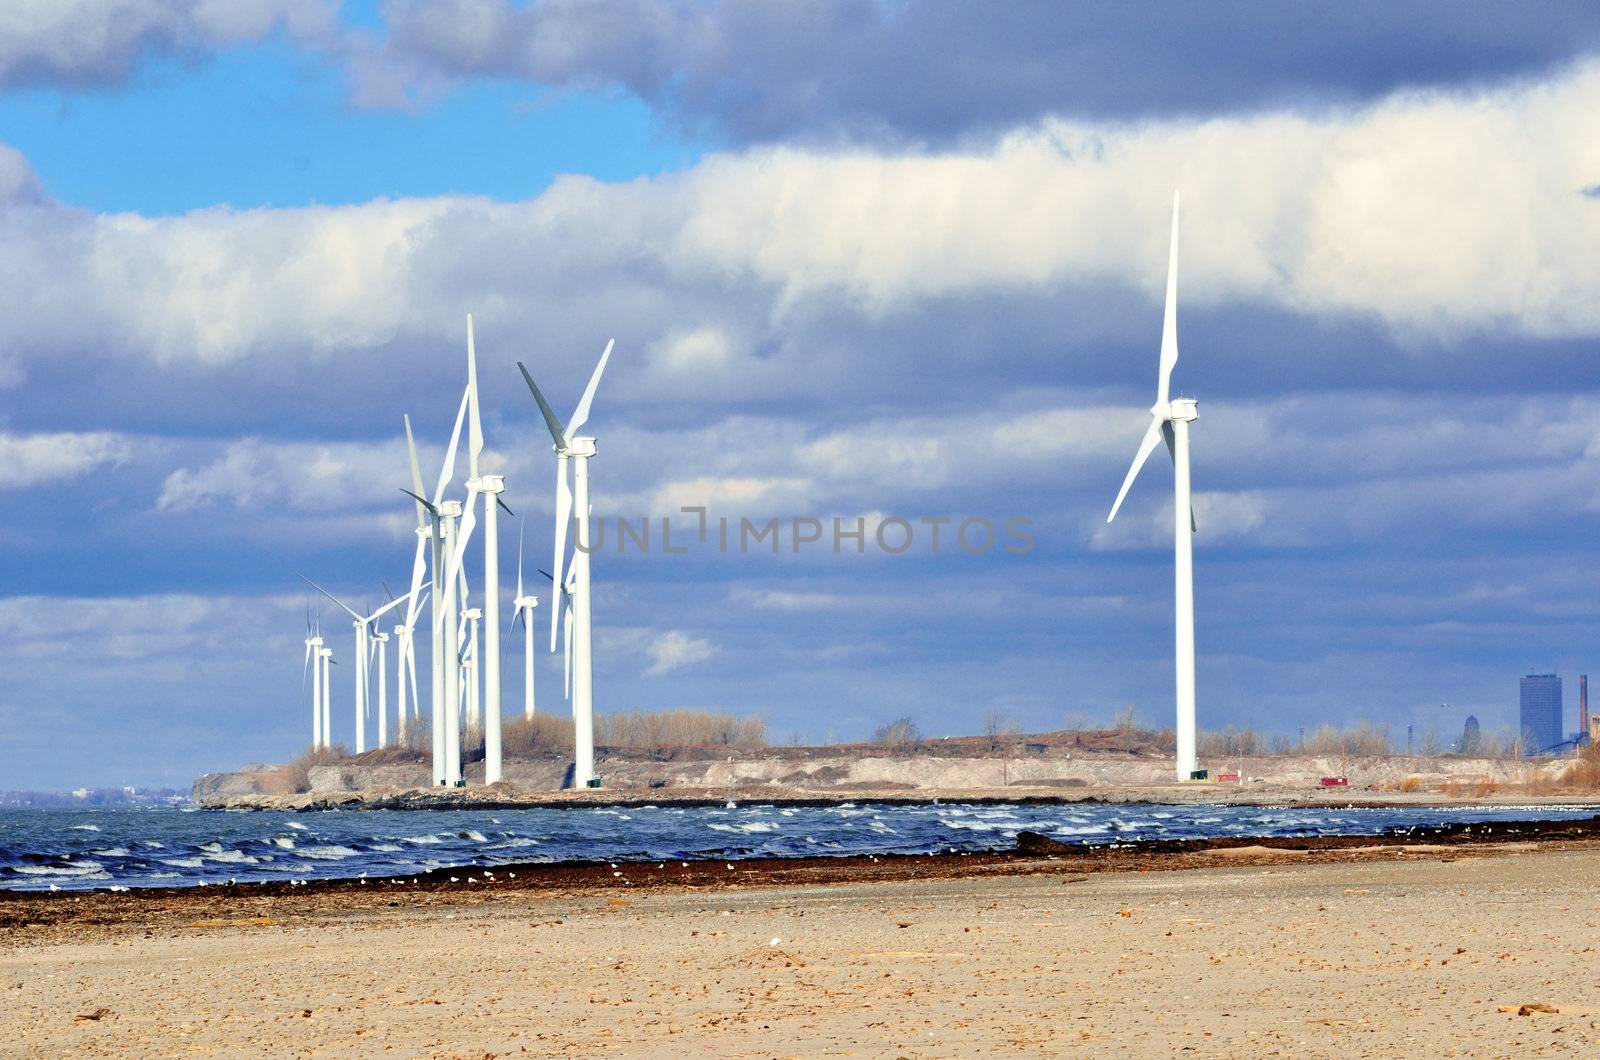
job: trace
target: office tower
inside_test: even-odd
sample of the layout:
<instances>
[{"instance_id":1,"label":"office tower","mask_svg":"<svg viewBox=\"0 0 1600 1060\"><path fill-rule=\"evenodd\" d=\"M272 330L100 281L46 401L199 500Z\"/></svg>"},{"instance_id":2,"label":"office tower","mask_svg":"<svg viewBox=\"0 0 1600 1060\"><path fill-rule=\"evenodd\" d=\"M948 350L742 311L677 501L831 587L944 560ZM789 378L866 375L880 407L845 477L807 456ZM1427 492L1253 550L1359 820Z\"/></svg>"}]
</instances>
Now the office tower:
<instances>
[{"instance_id":1,"label":"office tower","mask_svg":"<svg viewBox=\"0 0 1600 1060\"><path fill-rule=\"evenodd\" d=\"M1466 718L1460 742L1459 749L1462 754L1469 755L1480 753L1481 749L1481 730L1479 721L1474 715L1470 715Z\"/></svg>"},{"instance_id":2,"label":"office tower","mask_svg":"<svg viewBox=\"0 0 1600 1060\"><path fill-rule=\"evenodd\" d=\"M1529 755L1545 754L1565 741L1562 725L1562 683L1559 676L1552 674L1532 674L1521 679L1520 688L1520 730L1523 738L1524 752Z\"/></svg>"}]
</instances>

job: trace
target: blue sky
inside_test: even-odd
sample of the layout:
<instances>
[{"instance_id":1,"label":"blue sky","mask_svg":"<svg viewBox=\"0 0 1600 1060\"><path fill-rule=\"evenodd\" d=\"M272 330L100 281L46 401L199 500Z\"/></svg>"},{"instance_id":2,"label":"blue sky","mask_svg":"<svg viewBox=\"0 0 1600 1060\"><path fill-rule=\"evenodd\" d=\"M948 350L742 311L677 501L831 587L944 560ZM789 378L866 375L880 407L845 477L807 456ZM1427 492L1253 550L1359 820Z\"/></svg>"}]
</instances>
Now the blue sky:
<instances>
[{"instance_id":1,"label":"blue sky","mask_svg":"<svg viewBox=\"0 0 1600 1060\"><path fill-rule=\"evenodd\" d=\"M1364 719L1453 735L1469 711L1492 729L1513 724L1520 674L1562 672L1574 725L1577 675L1594 665L1600 609L1591 555L1600 517L1600 254L1600 19L1579 4L1536 4L1510 25L1497 5L972 5L939 3L699 4L120 0L37 1L0 14L0 478L4 498L0 737L14 787L186 782L198 771L293 755L305 741L299 665L306 601L296 570L373 601L409 576L410 537L400 413L409 412L435 465L463 382L463 315L476 313L490 451L527 526L530 568L549 561L549 449L512 364L522 358L568 409L606 338L618 346L594 413L596 516L657 516L697 502L734 517L1027 516L1038 545L1029 555L600 556L596 561L597 697L601 710L682 706L762 713L774 738L855 738L904 713L934 734L975 731L994 709L1035 730L1135 707L1149 723L1167 723L1171 705L1170 471L1152 462L1114 527L1102 521L1139 438L1154 381L1170 193L1184 191L1178 387L1201 400L1195 443L1201 725L1294 729ZM335 686L335 737L349 738L349 689Z\"/></svg>"}]
</instances>

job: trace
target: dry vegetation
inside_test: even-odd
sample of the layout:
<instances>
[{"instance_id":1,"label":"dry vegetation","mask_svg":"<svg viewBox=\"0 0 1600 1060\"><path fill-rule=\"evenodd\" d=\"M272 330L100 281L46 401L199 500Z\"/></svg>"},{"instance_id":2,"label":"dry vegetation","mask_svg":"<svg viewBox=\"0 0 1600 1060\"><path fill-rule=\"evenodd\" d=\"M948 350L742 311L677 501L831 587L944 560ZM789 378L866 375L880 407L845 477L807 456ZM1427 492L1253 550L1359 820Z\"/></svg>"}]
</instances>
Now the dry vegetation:
<instances>
[{"instance_id":1,"label":"dry vegetation","mask_svg":"<svg viewBox=\"0 0 1600 1060\"><path fill-rule=\"evenodd\" d=\"M596 743L601 746L652 749L664 749L707 746L712 747L761 748L767 744L764 720L758 717L740 717L727 713L715 713L687 710L671 710L654 712L632 711L597 715L595 719Z\"/></svg>"}]
</instances>

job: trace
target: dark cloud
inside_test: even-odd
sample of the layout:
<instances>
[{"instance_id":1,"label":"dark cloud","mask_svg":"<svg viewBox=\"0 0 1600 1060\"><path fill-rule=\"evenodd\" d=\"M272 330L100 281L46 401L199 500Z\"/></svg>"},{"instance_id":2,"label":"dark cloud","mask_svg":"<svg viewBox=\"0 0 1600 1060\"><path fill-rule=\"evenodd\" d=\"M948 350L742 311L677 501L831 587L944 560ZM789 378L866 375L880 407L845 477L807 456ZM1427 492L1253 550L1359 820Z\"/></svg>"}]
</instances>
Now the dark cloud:
<instances>
[{"instance_id":1,"label":"dark cloud","mask_svg":"<svg viewBox=\"0 0 1600 1060\"><path fill-rule=\"evenodd\" d=\"M387 38L357 50L357 84L366 102L392 104L472 78L518 78L566 89L626 89L690 132L738 142L859 140L940 143L997 132L1053 114L1094 119L1184 116L1369 100L1401 88L1443 86L1535 73L1600 47L1600 8L1545 2L1511 11L1499 3L1397 4L1373 0L1336 4L1290 4L1253 0L1184 4L1132 0L1067 4L1035 0L998 4L824 0L814 3L594 3L557 0L525 5L505 0L393 0L385 5Z\"/></svg>"},{"instance_id":2,"label":"dark cloud","mask_svg":"<svg viewBox=\"0 0 1600 1060\"><path fill-rule=\"evenodd\" d=\"M248 2L206 3L195 0L104 0L85 4L60 0L11 0L0 14L0 88L60 88L77 90L113 87L128 81L146 61L159 58L199 59L222 48L263 39L281 29L302 44L331 45L335 37L336 0L252 0Z\"/></svg>"}]
</instances>

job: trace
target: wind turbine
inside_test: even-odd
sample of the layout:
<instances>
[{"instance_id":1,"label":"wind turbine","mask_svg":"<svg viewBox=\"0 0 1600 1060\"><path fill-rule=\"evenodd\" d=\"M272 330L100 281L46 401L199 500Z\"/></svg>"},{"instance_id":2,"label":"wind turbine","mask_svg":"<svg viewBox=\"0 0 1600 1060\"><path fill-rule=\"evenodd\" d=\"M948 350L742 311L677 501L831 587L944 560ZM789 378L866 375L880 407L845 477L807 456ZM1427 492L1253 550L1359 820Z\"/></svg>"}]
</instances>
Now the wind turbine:
<instances>
[{"instance_id":1,"label":"wind turbine","mask_svg":"<svg viewBox=\"0 0 1600 1060\"><path fill-rule=\"evenodd\" d=\"M371 634L371 641L376 645L376 653L378 685L378 709L377 713L378 729L377 746L380 748L388 746L387 719L387 645L391 635L380 630Z\"/></svg>"},{"instance_id":2,"label":"wind turbine","mask_svg":"<svg viewBox=\"0 0 1600 1060\"><path fill-rule=\"evenodd\" d=\"M517 588L513 603L514 611L511 629L521 620L524 630L524 719L532 719L536 709L535 692L534 646L532 625L533 613L538 603L537 596L525 595L523 579L523 532L519 530Z\"/></svg>"},{"instance_id":3,"label":"wind turbine","mask_svg":"<svg viewBox=\"0 0 1600 1060\"><path fill-rule=\"evenodd\" d=\"M431 731L433 778L435 785L453 785L459 773L459 747L456 755L451 756L448 723L453 716L458 677L455 661L457 650L454 644L447 644L455 628L453 591L447 592L444 578L446 555L453 550L454 520L461 515L459 503L444 501L443 496L454 474L460 433L468 408L470 391L464 391L432 500L425 497L414 443L408 427L408 442L413 482L413 490L403 490L419 504L419 552L422 548L420 524L425 514L431 521L432 560L431 565L432 602L431 621L432 652L431 657Z\"/></svg>"},{"instance_id":4,"label":"wind turbine","mask_svg":"<svg viewBox=\"0 0 1600 1060\"><path fill-rule=\"evenodd\" d=\"M1151 421L1106 521L1111 523L1142 466L1164 438L1174 465L1175 593L1176 779L1189 780L1196 768L1195 653L1192 552L1192 535L1195 529L1191 498L1189 424L1197 419L1197 401L1186 398L1170 399L1170 379L1179 356L1176 325L1179 198L1174 194L1164 318L1159 365L1158 394L1151 411Z\"/></svg>"},{"instance_id":5,"label":"wind turbine","mask_svg":"<svg viewBox=\"0 0 1600 1060\"><path fill-rule=\"evenodd\" d=\"M589 528L588 460L596 454L595 439L576 434L586 423L597 387L614 345L613 339L606 346L567 427L561 423L521 362L517 363L552 436L558 469L556 527L552 585L560 586L566 541L567 523L575 505L577 513L575 550L572 559L572 630L568 641L572 656L572 709L575 726L574 785L578 787L598 786L594 773ZM551 647L553 652L561 608L552 608ZM573 483L569 491L567 478L568 463L572 465Z\"/></svg>"},{"instance_id":6,"label":"wind turbine","mask_svg":"<svg viewBox=\"0 0 1600 1060\"><path fill-rule=\"evenodd\" d=\"M469 731L476 728L482 731L485 727L482 706L479 658L479 628L484 612L477 608L469 608L462 611L463 622L467 629L466 640L467 646L463 655L463 668L467 675L466 688L466 726Z\"/></svg>"},{"instance_id":7,"label":"wind turbine","mask_svg":"<svg viewBox=\"0 0 1600 1060\"><path fill-rule=\"evenodd\" d=\"M370 662L369 637L373 634L372 625L381 616L408 599L416 599L415 594L394 599L369 615L363 616L325 589L308 579L308 584L351 615L356 634L356 655L358 662L355 674L355 694L356 754L365 752L365 720L368 709L367 682L371 676L368 670ZM380 694L379 711L386 709L386 704ZM380 689L386 677L380 669ZM380 735L383 731L383 724L380 718ZM386 641L387 635L377 634Z\"/></svg>"},{"instance_id":8,"label":"wind turbine","mask_svg":"<svg viewBox=\"0 0 1600 1060\"><path fill-rule=\"evenodd\" d=\"M331 747L331 669L333 653L332 648L320 647L317 650L318 664L321 670L321 727L322 733L321 746L325 749Z\"/></svg>"},{"instance_id":9,"label":"wind turbine","mask_svg":"<svg viewBox=\"0 0 1600 1060\"><path fill-rule=\"evenodd\" d=\"M312 750L319 749L323 746L322 739L321 710L321 678L322 668L320 652L323 642L319 632L312 624L308 603L307 612L307 637L305 641L305 650L302 685L304 691L308 673L311 681ZM311 664L314 656L318 659L314 670Z\"/></svg>"},{"instance_id":10,"label":"wind turbine","mask_svg":"<svg viewBox=\"0 0 1600 1060\"><path fill-rule=\"evenodd\" d=\"M485 571L482 616L487 626L482 664L475 672L481 680L483 695L482 725L485 751L485 784L500 781L502 773L501 700L499 663L498 508L511 512L498 497L504 490L503 476L482 474L480 460L484 445L478 389L473 318L469 313L467 320L469 434L467 496L459 535L454 545L447 577L460 570L465 551L476 524L476 501L482 495L484 511L484 553Z\"/></svg>"}]
</instances>

